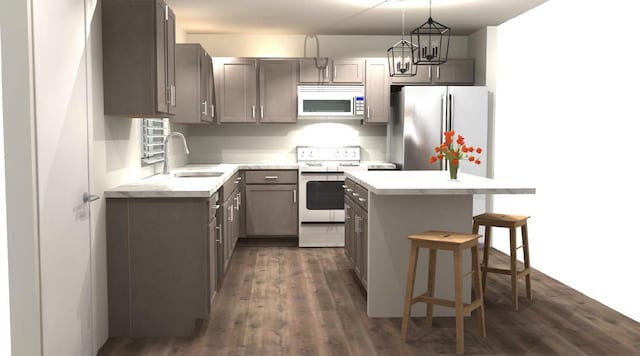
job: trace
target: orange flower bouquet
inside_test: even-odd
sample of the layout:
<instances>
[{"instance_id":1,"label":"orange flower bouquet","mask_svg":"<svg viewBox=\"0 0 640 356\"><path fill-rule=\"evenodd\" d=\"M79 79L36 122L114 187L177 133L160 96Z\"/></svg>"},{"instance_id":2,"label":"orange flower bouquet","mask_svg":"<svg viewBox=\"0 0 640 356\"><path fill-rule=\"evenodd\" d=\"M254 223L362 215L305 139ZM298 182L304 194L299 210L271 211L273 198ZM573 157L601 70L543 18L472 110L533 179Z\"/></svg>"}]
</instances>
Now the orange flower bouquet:
<instances>
[{"instance_id":1,"label":"orange flower bouquet","mask_svg":"<svg viewBox=\"0 0 640 356\"><path fill-rule=\"evenodd\" d=\"M461 160L467 159L469 161L479 165L481 162L474 154L482 154L482 148L480 147L467 146L463 136L459 135L458 134L456 142L457 146L455 148L452 141L455 134L455 130L444 132L445 141L441 145L434 148L436 155L430 157L429 162L431 164L443 159L448 162L449 166L450 179L455 180L457 179L460 159Z\"/></svg>"}]
</instances>

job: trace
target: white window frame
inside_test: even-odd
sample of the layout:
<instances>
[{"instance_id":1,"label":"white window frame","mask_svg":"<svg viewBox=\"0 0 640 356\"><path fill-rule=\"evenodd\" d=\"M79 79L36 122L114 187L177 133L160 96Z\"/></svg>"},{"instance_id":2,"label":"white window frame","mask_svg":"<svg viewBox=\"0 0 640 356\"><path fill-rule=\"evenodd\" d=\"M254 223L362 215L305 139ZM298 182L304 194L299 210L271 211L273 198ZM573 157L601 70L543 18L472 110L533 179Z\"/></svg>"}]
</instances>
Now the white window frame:
<instances>
[{"instance_id":1,"label":"white window frame","mask_svg":"<svg viewBox=\"0 0 640 356\"><path fill-rule=\"evenodd\" d=\"M164 153L164 139L168 133L169 129L168 124L168 119L164 118L145 118L140 120L140 141L141 145L140 149L142 166L150 165L162 162L165 160Z\"/></svg>"}]
</instances>

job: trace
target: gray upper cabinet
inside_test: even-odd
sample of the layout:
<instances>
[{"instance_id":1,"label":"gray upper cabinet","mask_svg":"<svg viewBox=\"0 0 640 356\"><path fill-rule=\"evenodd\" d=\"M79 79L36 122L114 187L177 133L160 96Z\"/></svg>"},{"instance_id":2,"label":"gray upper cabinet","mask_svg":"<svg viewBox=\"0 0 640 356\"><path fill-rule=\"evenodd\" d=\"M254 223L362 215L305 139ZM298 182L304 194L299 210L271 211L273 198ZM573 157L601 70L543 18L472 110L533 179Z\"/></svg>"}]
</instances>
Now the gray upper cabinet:
<instances>
[{"instance_id":1,"label":"gray upper cabinet","mask_svg":"<svg viewBox=\"0 0 640 356\"><path fill-rule=\"evenodd\" d=\"M343 83L347 84L350 83L358 84L362 84L364 80L365 66L365 61L361 59L333 59L333 70L332 81L335 83Z\"/></svg>"},{"instance_id":2,"label":"gray upper cabinet","mask_svg":"<svg viewBox=\"0 0 640 356\"><path fill-rule=\"evenodd\" d=\"M298 64L296 60L277 60L265 59L259 61L259 116L260 122L267 123L295 123L297 120L297 86Z\"/></svg>"},{"instance_id":3,"label":"gray upper cabinet","mask_svg":"<svg viewBox=\"0 0 640 356\"><path fill-rule=\"evenodd\" d=\"M391 77L391 84L394 85L474 85L474 59L450 59L445 63L438 66L433 66L421 65L417 67L417 74L413 77Z\"/></svg>"},{"instance_id":4,"label":"gray upper cabinet","mask_svg":"<svg viewBox=\"0 0 640 356\"><path fill-rule=\"evenodd\" d=\"M173 11L161 0L103 0L102 5L102 28L104 95L104 111L106 115L133 117L152 117L172 115L175 111L175 17Z\"/></svg>"},{"instance_id":5,"label":"gray upper cabinet","mask_svg":"<svg viewBox=\"0 0 640 356\"><path fill-rule=\"evenodd\" d=\"M357 58L351 59L346 59L308 58L299 59L300 67L300 71L299 82L311 84L316 83L329 83L352 84L362 84L364 80L365 60Z\"/></svg>"},{"instance_id":6,"label":"gray upper cabinet","mask_svg":"<svg viewBox=\"0 0 640 356\"><path fill-rule=\"evenodd\" d=\"M379 123L386 124L389 118L390 102L390 93L389 76L387 68L387 61L383 59L366 59L366 66L365 93L365 123Z\"/></svg>"},{"instance_id":7,"label":"gray upper cabinet","mask_svg":"<svg viewBox=\"0 0 640 356\"><path fill-rule=\"evenodd\" d=\"M455 60L450 60L440 66L436 66L434 75L431 81L435 84L446 84L469 85L474 85L474 63L473 59L457 59Z\"/></svg>"},{"instance_id":8,"label":"gray upper cabinet","mask_svg":"<svg viewBox=\"0 0 640 356\"><path fill-rule=\"evenodd\" d=\"M213 72L211 58L205 50L198 44L177 44L176 49L176 112L175 116L171 118L171 122L193 124L205 124L213 122L215 106L214 103Z\"/></svg>"},{"instance_id":9,"label":"gray upper cabinet","mask_svg":"<svg viewBox=\"0 0 640 356\"><path fill-rule=\"evenodd\" d=\"M214 65L216 90L217 114L219 123L251 123L257 121L257 84L256 75L257 59L231 58L214 58Z\"/></svg>"}]
</instances>

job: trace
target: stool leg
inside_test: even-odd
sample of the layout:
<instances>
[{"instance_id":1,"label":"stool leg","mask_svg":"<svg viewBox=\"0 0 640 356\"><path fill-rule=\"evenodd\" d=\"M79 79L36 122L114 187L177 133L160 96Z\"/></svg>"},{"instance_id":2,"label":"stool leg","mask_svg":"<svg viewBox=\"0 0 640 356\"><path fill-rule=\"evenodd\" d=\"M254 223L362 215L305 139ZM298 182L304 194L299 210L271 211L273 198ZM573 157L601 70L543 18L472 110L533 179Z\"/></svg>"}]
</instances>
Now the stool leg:
<instances>
[{"instance_id":1,"label":"stool leg","mask_svg":"<svg viewBox=\"0 0 640 356\"><path fill-rule=\"evenodd\" d=\"M472 277L474 285L475 295L474 299L479 299L481 304L481 305L476 312L477 314L477 322L480 333L483 337L486 337L485 319L484 306L482 287L480 274L479 252L479 248L477 245L471 248L472 258L472 266L473 272Z\"/></svg>"},{"instance_id":2,"label":"stool leg","mask_svg":"<svg viewBox=\"0 0 640 356\"><path fill-rule=\"evenodd\" d=\"M482 270L482 278L483 294L486 290L487 282L487 270L489 267L489 251L491 244L491 227L486 225L485 226L485 236L483 252L483 258L481 270Z\"/></svg>"},{"instance_id":3,"label":"stool leg","mask_svg":"<svg viewBox=\"0 0 640 356\"><path fill-rule=\"evenodd\" d=\"M436 264L437 260L437 249L430 248L429 251L429 262L428 271L427 290L429 297L434 297L435 285ZM427 302L427 309L426 326L428 327L432 325L433 309L433 304Z\"/></svg>"},{"instance_id":4,"label":"stool leg","mask_svg":"<svg viewBox=\"0 0 640 356\"><path fill-rule=\"evenodd\" d=\"M517 272L516 237L516 227L509 228L510 234L510 266L512 289L512 302L514 310L518 312L518 301L517 278Z\"/></svg>"},{"instance_id":5,"label":"stool leg","mask_svg":"<svg viewBox=\"0 0 640 356\"><path fill-rule=\"evenodd\" d=\"M455 298L456 326L456 350L457 354L464 354L464 334L463 291L462 281L463 277L462 266L462 253L458 250L454 250L454 266Z\"/></svg>"},{"instance_id":6,"label":"stool leg","mask_svg":"<svg viewBox=\"0 0 640 356\"><path fill-rule=\"evenodd\" d=\"M412 303L414 288L414 284L416 272L419 247L412 242L409 262L407 283L404 303L404 307L402 325L401 333L403 342L406 342L408 334L408 326L410 319L410 315Z\"/></svg>"},{"instance_id":7,"label":"stool leg","mask_svg":"<svg viewBox=\"0 0 640 356\"><path fill-rule=\"evenodd\" d=\"M531 277L530 261L528 243L528 230L526 222L525 224L521 226L521 231L523 243L523 250L525 270L528 271L525 277L526 289L527 297L530 301L532 300Z\"/></svg>"}]
</instances>

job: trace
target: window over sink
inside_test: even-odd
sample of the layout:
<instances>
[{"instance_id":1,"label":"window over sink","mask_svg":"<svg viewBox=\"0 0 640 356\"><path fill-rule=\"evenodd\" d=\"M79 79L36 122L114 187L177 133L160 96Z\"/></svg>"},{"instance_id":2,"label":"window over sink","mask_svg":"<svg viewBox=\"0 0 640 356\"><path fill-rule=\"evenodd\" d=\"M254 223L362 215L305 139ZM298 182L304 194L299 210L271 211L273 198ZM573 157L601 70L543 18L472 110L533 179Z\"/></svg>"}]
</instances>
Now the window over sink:
<instances>
[{"instance_id":1,"label":"window over sink","mask_svg":"<svg viewBox=\"0 0 640 356\"><path fill-rule=\"evenodd\" d=\"M164 160L164 138L169 132L168 123L168 119L164 118L147 118L143 119L140 119L141 151L141 160L143 166L163 162Z\"/></svg>"}]
</instances>

